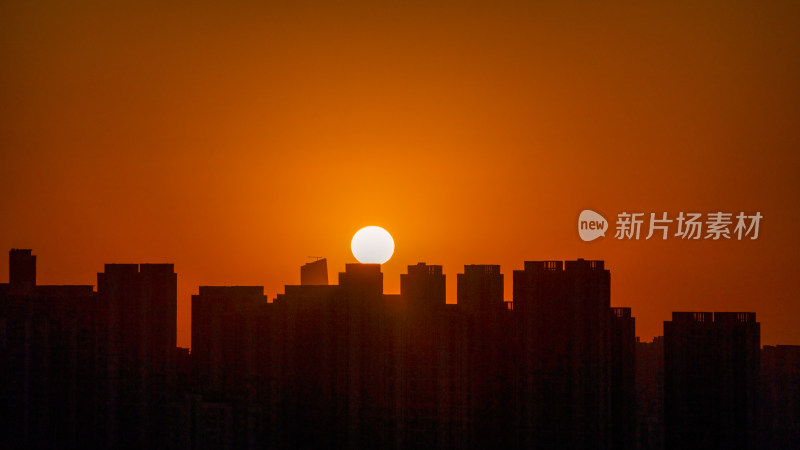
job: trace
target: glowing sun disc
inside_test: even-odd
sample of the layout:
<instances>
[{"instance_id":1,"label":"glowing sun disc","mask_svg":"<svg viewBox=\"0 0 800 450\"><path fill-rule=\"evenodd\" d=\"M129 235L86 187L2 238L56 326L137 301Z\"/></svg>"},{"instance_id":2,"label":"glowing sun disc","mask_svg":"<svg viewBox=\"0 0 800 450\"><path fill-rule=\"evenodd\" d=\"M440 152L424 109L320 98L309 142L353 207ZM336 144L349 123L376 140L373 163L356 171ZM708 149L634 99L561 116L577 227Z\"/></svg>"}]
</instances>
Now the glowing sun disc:
<instances>
[{"instance_id":1,"label":"glowing sun disc","mask_svg":"<svg viewBox=\"0 0 800 450\"><path fill-rule=\"evenodd\" d=\"M391 235L383 228L376 226L367 226L357 231L353 237L351 243L351 250L356 259L361 263L382 264L388 261L391 257L394 251L394 241Z\"/></svg>"}]
</instances>

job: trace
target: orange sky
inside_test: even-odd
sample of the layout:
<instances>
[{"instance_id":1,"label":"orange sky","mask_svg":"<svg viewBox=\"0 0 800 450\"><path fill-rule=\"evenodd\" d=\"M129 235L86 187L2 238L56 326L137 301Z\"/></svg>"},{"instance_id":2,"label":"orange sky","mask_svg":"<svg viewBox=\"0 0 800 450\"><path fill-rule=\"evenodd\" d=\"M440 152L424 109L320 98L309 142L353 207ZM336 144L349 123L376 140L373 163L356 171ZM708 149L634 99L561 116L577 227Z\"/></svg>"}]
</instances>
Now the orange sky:
<instances>
[{"instance_id":1,"label":"orange sky","mask_svg":"<svg viewBox=\"0 0 800 450\"><path fill-rule=\"evenodd\" d=\"M418 261L445 265L449 300L455 301L455 276L467 264L501 264L511 298L511 272L528 259L605 259L612 275L612 304L632 306L640 337L651 339L674 310L755 310L762 325L762 344L800 343L800 277L794 265L800 250L800 154L800 2L686 2L655 5L564 2L556 6L535 6L528 2L420 2L345 3L263 2L123 2L112 6L102 2L2 2L0 16L0 249L32 248L39 257L39 283L94 284L105 262L174 262L179 276L179 345L189 345L190 296L200 284L263 284L270 297L299 280L299 266L311 255L327 255L332 279L350 262L349 239L362 225L381 225L393 234L398 248L384 268L386 292L399 292L399 274ZM617 241L608 237L588 244L578 240L576 218L587 207L611 217L622 211L762 212L761 237L755 241ZM2 257L0 273L7 273L7 257Z\"/></svg>"}]
</instances>

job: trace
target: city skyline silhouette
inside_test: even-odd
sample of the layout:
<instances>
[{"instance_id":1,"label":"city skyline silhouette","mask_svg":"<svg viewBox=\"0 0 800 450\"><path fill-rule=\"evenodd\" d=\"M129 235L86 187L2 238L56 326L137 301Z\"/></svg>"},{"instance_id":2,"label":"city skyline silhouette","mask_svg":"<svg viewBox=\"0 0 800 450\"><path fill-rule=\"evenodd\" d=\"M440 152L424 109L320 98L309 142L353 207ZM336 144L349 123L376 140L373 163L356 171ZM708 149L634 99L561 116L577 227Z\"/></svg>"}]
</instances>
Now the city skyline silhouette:
<instances>
[{"instance_id":1,"label":"city skyline silhouette","mask_svg":"<svg viewBox=\"0 0 800 450\"><path fill-rule=\"evenodd\" d=\"M514 298L504 299L501 266L468 264L457 277L458 303L447 303L441 265L411 264L401 278L401 294L385 294L380 264L348 264L335 285L328 283L325 257L301 266L301 285L285 285L285 292L269 299L262 286L200 286L192 299L192 350L177 346L177 275L172 264L105 264L96 285L37 285L36 256L31 250L13 249L9 252L9 283L0 284L0 342L4 404L2 435L10 448L481 448L485 447L607 449L791 448L800 442L797 414L800 410L800 345L761 346L761 328L754 312L673 312L661 336L648 343L636 338L635 311L612 303L611 276L602 260L526 261L523 270L513 271Z\"/></svg>"}]
</instances>

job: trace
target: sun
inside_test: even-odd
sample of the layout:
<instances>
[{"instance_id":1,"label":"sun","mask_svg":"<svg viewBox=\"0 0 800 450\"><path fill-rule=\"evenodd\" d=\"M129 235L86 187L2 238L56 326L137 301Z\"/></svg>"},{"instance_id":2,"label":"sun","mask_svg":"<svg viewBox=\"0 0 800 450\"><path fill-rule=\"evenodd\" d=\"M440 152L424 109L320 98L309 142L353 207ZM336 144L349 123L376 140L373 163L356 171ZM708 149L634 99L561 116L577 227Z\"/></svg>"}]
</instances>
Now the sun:
<instances>
[{"instance_id":1,"label":"sun","mask_svg":"<svg viewBox=\"0 0 800 450\"><path fill-rule=\"evenodd\" d=\"M376 226L367 226L357 231L353 237L351 243L351 250L356 259L361 263L382 264L388 261L393 254L395 245L392 236L383 228Z\"/></svg>"}]
</instances>

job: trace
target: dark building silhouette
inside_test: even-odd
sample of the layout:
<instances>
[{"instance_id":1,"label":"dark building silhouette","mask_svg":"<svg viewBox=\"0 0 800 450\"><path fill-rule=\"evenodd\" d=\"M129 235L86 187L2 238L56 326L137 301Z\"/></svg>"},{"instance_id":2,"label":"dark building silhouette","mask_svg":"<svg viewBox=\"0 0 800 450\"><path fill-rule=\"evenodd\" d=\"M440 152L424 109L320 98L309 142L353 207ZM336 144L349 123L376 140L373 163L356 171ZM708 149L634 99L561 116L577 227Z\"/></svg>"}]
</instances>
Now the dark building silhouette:
<instances>
[{"instance_id":1,"label":"dark building silhouette","mask_svg":"<svg viewBox=\"0 0 800 450\"><path fill-rule=\"evenodd\" d=\"M503 281L504 277L500 272L500 265L465 265L463 274L457 274L457 302L461 309L477 311L504 307L503 292L504 286Z\"/></svg>"},{"instance_id":2,"label":"dark building silhouette","mask_svg":"<svg viewBox=\"0 0 800 450\"><path fill-rule=\"evenodd\" d=\"M464 380L467 393L467 442L479 448L498 446L502 447L511 445L512 423L509 419L513 399L512 376L513 352L511 346L511 314L504 300L504 278L499 265L465 265L463 274L457 274L457 304L463 317L464 325L470 336L464 344L466 368Z\"/></svg>"},{"instance_id":3,"label":"dark building silhouette","mask_svg":"<svg viewBox=\"0 0 800 450\"><path fill-rule=\"evenodd\" d=\"M427 310L432 311L437 308L442 309L446 303L446 295L445 276L442 271L442 266L438 265L428 265L424 263L419 263L413 266L408 266L408 274L400 274L400 294L408 308L415 311L423 311Z\"/></svg>"},{"instance_id":4,"label":"dark building silhouette","mask_svg":"<svg viewBox=\"0 0 800 450\"><path fill-rule=\"evenodd\" d=\"M304 264L301 268L301 285L327 285L328 281L327 262L326 258L320 258L315 261Z\"/></svg>"},{"instance_id":5,"label":"dark building silhouette","mask_svg":"<svg viewBox=\"0 0 800 450\"><path fill-rule=\"evenodd\" d=\"M9 284L1 303L1 337L4 367L2 384L8 401L4 402L4 440L8 448L148 448L163 444L162 410L174 387L174 361L176 350L176 278L171 265L131 265L106 265L106 273L98 275L98 293L90 286L35 286L36 258L30 250L11 250L10 256Z\"/></svg>"},{"instance_id":6,"label":"dark building silhouette","mask_svg":"<svg viewBox=\"0 0 800 450\"><path fill-rule=\"evenodd\" d=\"M449 437L445 435L449 424L447 410L450 391L448 375L447 329L449 325L446 314L446 295L445 276L442 272L442 266L420 263L408 267L408 273L400 275L400 300L406 313L398 316L397 348L399 352L399 372L397 376L397 400L401 416L399 426L405 433L397 439L403 443L411 438L432 447L436 444L441 447Z\"/></svg>"},{"instance_id":7,"label":"dark building silhouette","mask_svg":"<svg viewBox=\"0 0 800 450\"><path fill-rule=\"evenodd\" d=\"M764 346L761 352L760 393L761 399L759 412L761 417L760 440L764 449L779 449L784 450L800 448L800 346L794 345L779 345L775 346Z\"/></svg>"},{"instance_id":8,"label":"dark building silhouette","mask_svg":"<svg viewBox=\"0 0 800 450\"><path fill-rule=\"evenodd\" d=\"M235 409L230 403L222 402L206 401L201 395L193 394L186 394L182 399L171 402L167 408L167 417L168 443L167 448L175 450L224 449L233 449L262 448L261 444L254 441L242 440L243 436L234 426L235 422L246 423L248 418L240 419L236 417Z\"/></svg>"},{"instance_id":9,"label":"dark building silhouette","mask_svg":"<svg viewBox=\"0 0 800 450\"><path fill-rule=\"evenodd\" d=\"M445 280L441 267L418 263L401 276L401 295L383 295L383 277L379 265L349 264L339 278L339 285L289 285L262 314L254 314L264 335L255 339L262 359L260 383L255 395L263 404L262 428L275 448L318 447L473 448L509 446L533 424L523 422L518 413L517 381L527 349L518 347L516 312L503 298L503 277L497 265L468 265L458 277L458 304L446 305ZM590 391L577 380L561 393L570 396L584 394L582 408L591 409L590 396L606 398L605 428L607 447L620 440L616 448L632 448L632 426L634 321L628 309L610 309L600 263L573 266L570 261L567 282L583 287L580 298L572 302L594 304L596 318L604 328L603 349L592 366L604 380L604 392ZM192 404L213 401L231 408L233 430L240 429L242 401L233 387L216 391L207 386L198 391L203 397ZM201 348L209 345L200 337L194 366L206 366ZM565 367L550 367L552 378L565 377ZM563 432L588 434L584 423ZM227 333L208 329L211 339L221 339ZM578 352L559 356L580 359ZM202 333L199 320L193 332ZM555 397L551 406L561 407ZM237 366L231 362L221 368Z\"/></svg>"},{"instance_id":10,"label":"dark building silhouette","mask_svg":"<svg viewBox=\"0 0 800 450\"><path fill-rule=\"evenodd\" d=\"M611 307L610 348L610 445L611 449L626 449L631 450L636 448L636 378L636 350L635 319L631 314L631 309L626 307Z\"/></svg>"},{"instance_id":11,"label":"dark building silhouette","mask_svg":"<svg viewBox=\"0 0 800 450\"><path fill-rule=\"evenodd\" d=\"M0 448L157 448L178 449L393 448L480 449L487 448L656 449L665 448L797 448L800 383L800 350L789 345L759 349L759 325L753 313L676 313L665 325L665 337L646 344L635 339L635 320L629 308L610 306L610 275L602 261L530 261L514 273L514 302L503 300L503 276L498 265L468 265L457 277L457 304L446 304L446 279L441 266L418 263L401 276L400 295L385 294L380 264L348 264L335 286L301 275L301 283L268 300L261 286L200 286L192 301L192 350L176 348L176 275L171 264L108 264L98 276L97 292L90 286L36 286L36 258L29 249L10 251L9 283L0 285ZM328 272L318 260L309 271Z\"/></svg>"},{"instance_id":12,"label":"dark building silhouette","mask_svg":"<svg viewBox=\"0 0 800 450\"><path fill-rule=\"evenodd\" d=\"M612 311L610 307L610 275L602 261L526 261L523 271L514 271L514 315L517 364L516 373L516 415L517 445L524 447L605 449L614 445L622 449L630 445L628 438L618 434L614 440L612 429L624 434L631 429L630 419L612 403L611 388L617 389L614 399L630 403L632 385L630 379L633 346L633 319L623 310ZM615 410L621 422L613 424Z\"/></svg>"},{"instance_id":13,"label":"dark building silhouette","mask_svg":"<svg viewBox=\"0 0 800 450\"><path fill-rule=\"evenodd\" d=\"M206 391L218 392L224 390L255 389L259 368L259 334L261 325L258 320L268 304L268 300L264 293L263 286L200 286L198 294L192 296L192 361L196 386Z\"/></svg>"},{"instance_id":14,"label":"dark building silhouette","mask_svg":"<svg viewBox=\"0 0 800 450\"><path fill-rule=\"evenodd\" d=\"M182 391L183 397L170 405L169 420L172 425L171 448L259 448L259 442L265 442L268 435L265 405L270 403L265 386L264 371L268 364L267 327L272 325L267 321L270 307L262 286L200 286L198 294L192 296L192 350L191 355L192 389Z\"/></svg>"},{"instance_id":15,"label":"dark building silhouette","mask_svg":"<svg viewBox=\"0 0 800 450\"><path fill-rule=\"evenodd\" d=\"M97 274L98 282L97 296L98 304L98 347L101 354L98 385L101 416L101 428L106 432L98 444L115 448L146 448L165 445L164 406L174 389L177 330L177 277L172 264L106 264L104 272Z\"/></svg>"},{"instance_id":16,"label":"dark building silhouette","mask_svg":"<svg viewBox=\"0 0 800 450\"><path fill-rule=\"evenodd\" d=\"M696 312L673 312L672 321L664 321L664 396L665 448L670 449L747 449L756 448L758 385L760 362L760 325L755 319L755 313L726 312L722 313Z\"/></svg>"},{"instance_id":17,"label":"dark building silhouette","mask_svg":"<svg viewBox=\"0 0 800 450\"><path fill-rule=\"evenodd\" d=\"M36 256L32 254L32 249L12 249L9 254L9 294L16 295L33 295L35 290L36 282Z\"/></svg>"},{"instance_id":18,"label":"dark building silhouette","mask_svg":"<svg viewBox=\"0 0 800 450\"><path fill-rule=\"evenodd\" d=\"M401 300L406 309L399 317L399 340L400 358L398 396L398 405L401 409L401 446L407 448L416 445L431 448L463 448L475 439L470 435L476 421L471 411L469 355L468 341L466 336L469 331L467 318L457 305L446 304L445 279L441 266L419 263L408 267L408 273L401 275Z\"/></svg>"},{"instance_id":19,"label":"dark building silhouette","mask_svg":"<svg viewBox=\"0 0 800 450\"><path fill-rule=\"evenodd\" d=\"M347 264L345 272L339 274L339 302L343 304L345 346L339 348L346 357L346 370L341 372L342 377L339 381L347 386L346 413L347 445L364 448L383 443L387 445L396 441L393 393L396 388L397 364L395 346L392 339L395 335L387 301L383 294L383 275L378 264Z\"/></svg>"},{"instance_id":20,"label":"dark building silhouette","mask_svg":"<svg viewBox=\"0 0 800 450\"><path fill-rule=\"evenodd\" d=\"M193 385L192 370L192 356L189 348L177 347L176 350L175 360L176 372L175 376L176 378L176 391Z\"/></svg>"},{"instance_id":21,"label":"dark building silhouette","mask_svg":"<svg viewBox=\"0 0 800 450\"><path fill-rule=\"evenodd\" d=\"M636 433L636 448L640 450L660 450L664 448L664 413L663 409L664 393L664 340L662 336L654 337L652 342L636 342L636 372L635 370L637 428Z\"/></svg>"},{"instance_id":22,"label":"dark building silhouette","mask_svg":"<svg viewBox=\"0 0 800 450\"><path fill-rule=\"evenodd\" d=\"M398 418L395 400L398 382L397 375L396 321L391 317L397 297L383 295L383 275L378 264L347 264L345 272L339 274L339 284L331 286L287 286L285 293L276 297L268 341L272 341L268 379L275 382L277 396L273 399L276 422L269 428L275 431L275 441L280 448L322 448L346 446L355 448L382 447L398 441Z\"/></svg>"},{"instance_id":23,"label":"dark building silhouette","mask_svg":"<svg viewBox=\"0 0 800 450\"><path fill-rule=\"evenodd\" d=\"M3 445L8 448L46 448L56 445L61 448L80 448L93 445L93 435L84 431L94 429L98 416L94 406L94 386L97 379L95 360L97 355L94 346L96 321L95 310L95 296L92 286L36 286L36 257L31 250L12 249L9 255L9 284L0 285L0 391L2 393L0 429Z\"/></svg>"}]
</instances>

